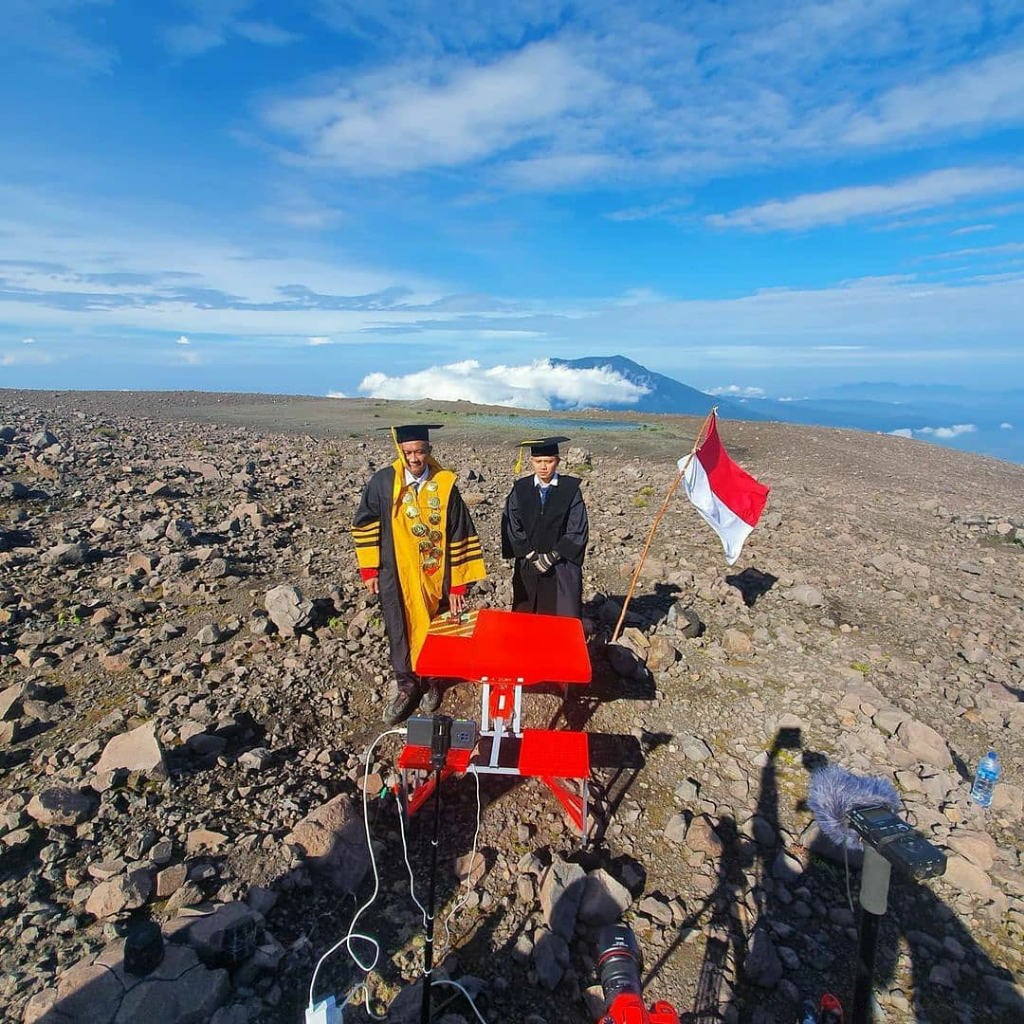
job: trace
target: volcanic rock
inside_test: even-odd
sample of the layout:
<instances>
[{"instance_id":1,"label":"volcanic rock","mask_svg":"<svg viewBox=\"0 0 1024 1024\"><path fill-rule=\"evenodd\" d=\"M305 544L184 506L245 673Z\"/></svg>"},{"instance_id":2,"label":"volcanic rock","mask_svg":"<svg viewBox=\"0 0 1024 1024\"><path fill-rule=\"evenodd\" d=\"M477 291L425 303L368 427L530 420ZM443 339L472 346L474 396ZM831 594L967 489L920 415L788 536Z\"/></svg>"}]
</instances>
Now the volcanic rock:
<instances>
[{"instance_id":1,"label":"volcanic rock","mask_svg":"<svg viewBox=\"0 0 1024 1024\"><path fill-rule=\"evenodd\" d=\"M88 819L95 811L96 801L88 795L68 787L51 787L34 796L26 807L28 815L44 825L75 826Z\"/></svg>"},{"instance_id":2,"label":"volcanic rock","mask_svg":"<svg viewBox=\"0 0 1024 1024\"><path fill-rule=\"evenodd\" d=\"M284 839L284 844L293 844L301 849L311 867L323 874L342 892L356 892L369 865L361 808L350 796L340 794L307 815Z\"/></svg>"},{"instance_id":3,"label":"volcanic rock","mask_svg":"<svg viewBox=\"0 0 1024 1024\"><path fill-rule=\"evenodd\" d=\"M556 859L542 878L540 893L540 902L544 921L552 931L567 942L572 938L586 885L586 874L578 864Z\"/></svg>"},{"instance_id":4,"label":"volcanic rock","mask_svg":"<svg viewBox=\"0 0 1024 1024\"><path fill-rule=\"evenodd\" d=\"M139 771L154 778L167 778L167 771L162 749L156 737L154 723L150 722L113 738L106 745L94 769L97 775L123 768L129 771Z\"/></svg>"},{"instance_id":5,"label":"volcanic rock","mask_svg":"<svg viewBox=\"0 0 1024 1024\"><path fill-rule=\"evenodd\" d=\"M264 606L270 618L278 629L286 635L303 628L311 622L314 608L313 603L304 597L301 591L294 586L278 585L265 594Z\"/></svg>"}]
</instances>

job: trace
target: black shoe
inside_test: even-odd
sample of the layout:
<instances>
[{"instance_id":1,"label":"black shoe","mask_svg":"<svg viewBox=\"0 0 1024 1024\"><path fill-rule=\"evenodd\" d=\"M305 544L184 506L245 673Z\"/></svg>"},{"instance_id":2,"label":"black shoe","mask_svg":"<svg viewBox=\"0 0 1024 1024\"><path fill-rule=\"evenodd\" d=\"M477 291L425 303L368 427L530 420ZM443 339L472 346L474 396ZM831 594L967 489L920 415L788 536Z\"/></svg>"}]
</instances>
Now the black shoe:
<instances>
[{"instance_id":1,"label":"black shoe","mask_svg":"<svg viewBox=\"0 0 1024 1024\"><path fill-rule=\"evenodd\" d=\"M432 715L438 711L442 703L443 696L443 692L437 679L431 679L427 681L427 688L420 702L420 708L426 715Z\"/></svg>"},{"instance_id":2,"label":"black shoe","mask_svg":"<svg viewBox=\"0 0 1024 1024\"><path fill-rule=\"evenodd\" d=\"M421 692L417 685L400 683L396 694L385 706L383 714L384 723L390 726L395 726L406 720L417 708L420 702Z\"/></svg>"}]
</instances>

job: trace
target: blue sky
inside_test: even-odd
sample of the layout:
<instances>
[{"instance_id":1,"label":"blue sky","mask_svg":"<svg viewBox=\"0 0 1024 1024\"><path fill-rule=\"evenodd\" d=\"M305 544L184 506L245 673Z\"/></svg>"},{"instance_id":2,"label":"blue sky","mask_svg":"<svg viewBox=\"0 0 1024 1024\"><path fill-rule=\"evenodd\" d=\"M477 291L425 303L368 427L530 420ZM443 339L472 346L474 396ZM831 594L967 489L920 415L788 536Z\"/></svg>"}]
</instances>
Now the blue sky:
<instances>
[{"instance_id":1,"label":"blue sky","mask_svg":"<svg viewBox=\"0 0 1024 1024\"><path fill-rule=\"evenodd\" d=\"M400 393L410 373L439 391L454 379L486 398L488 380L536 375L536 359L620 353L700 388L753 388L779 397L852 380L951 382L982 388L1024 387L1024 9L1019 0L920 4L917 0L751 3L350 2L269 3L240 0L7 0L0 58L0 386L223 389L355 394L368 374Z\"/></svg>"}]
</instances>

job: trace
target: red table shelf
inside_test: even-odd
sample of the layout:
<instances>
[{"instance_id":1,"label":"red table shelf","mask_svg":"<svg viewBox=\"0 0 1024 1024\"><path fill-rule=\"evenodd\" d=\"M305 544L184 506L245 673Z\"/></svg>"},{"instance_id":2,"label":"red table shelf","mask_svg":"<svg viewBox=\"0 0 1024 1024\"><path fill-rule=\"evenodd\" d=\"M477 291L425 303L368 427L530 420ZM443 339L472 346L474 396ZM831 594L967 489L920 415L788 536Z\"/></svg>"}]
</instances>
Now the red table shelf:
<instances>
[{"instance_id":1,"label":"red table shelf","mask_svg":"<svg viewBox=\"0 0 1024 1024\"><path fill-rule=\"evenodd\" d=\"M524 688L547 682L581 685L591 682L592 672L582 625L579 619L482 609L460 623L444 616L434 621L415 665L418 675L461 679L482 685L480 735L489 742L482 745L482 752L450 751L441 778L457 773L499 774L539 778L557 798L585 838L590 765L587 733L521 728L521 703ZM430 748L407 746L398 760L408 792L408 770L430 770ZM406 804L412 815L435 789L435 776L419 786ZM558 779L580 780L580 794L565 788Z\"/></svg>"}]
</instances>

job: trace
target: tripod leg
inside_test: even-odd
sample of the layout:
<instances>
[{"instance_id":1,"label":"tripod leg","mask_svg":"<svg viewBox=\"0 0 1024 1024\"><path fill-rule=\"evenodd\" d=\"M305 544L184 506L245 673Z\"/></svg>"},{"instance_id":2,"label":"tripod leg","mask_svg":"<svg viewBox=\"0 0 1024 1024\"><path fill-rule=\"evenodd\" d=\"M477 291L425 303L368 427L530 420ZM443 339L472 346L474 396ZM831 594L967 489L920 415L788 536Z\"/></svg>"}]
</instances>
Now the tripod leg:
<instances>
[{"instance_id":1,"label":"tripod leg","mask_svg":"<svg viewBox=\"0 0 1024 1024\"><path fill-rule=\"evenodd\" d=\"M890 863L865 843L859 900L861 908L856 978L851 1024L871 1024L871 1000L874 984L874 967L881 921L886 912L891 870Z\"/></svg>"},{"instance_id":2,"label":"tripod leg","mask_svg":"<svg viewBox=\"0 0 1024 1024\"><path fill-rule=\"evenodd\" d=\"M421 1024L429 1024L432 980L435 896L438 858L440 811L441 769L437 768L435 772L433 797L434 813L431 861L428 895L426 939L424 950L423 999L421 1007Z\"/></svg>"}]
</instances>

